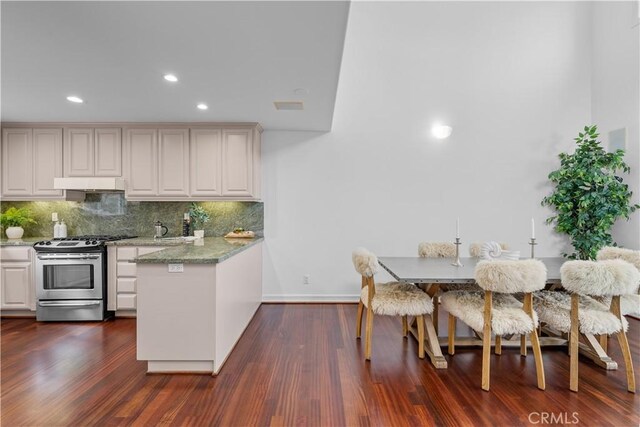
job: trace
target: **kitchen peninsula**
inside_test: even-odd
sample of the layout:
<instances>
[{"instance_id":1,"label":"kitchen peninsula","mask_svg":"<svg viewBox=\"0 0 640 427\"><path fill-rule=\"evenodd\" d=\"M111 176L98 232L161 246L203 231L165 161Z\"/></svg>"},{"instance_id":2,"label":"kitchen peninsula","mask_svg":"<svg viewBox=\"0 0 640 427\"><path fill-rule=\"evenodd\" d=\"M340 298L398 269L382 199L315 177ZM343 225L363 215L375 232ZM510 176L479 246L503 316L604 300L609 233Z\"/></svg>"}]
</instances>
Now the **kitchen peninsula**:
<instances>
[{"instance_id":1,"label":"kitchen peninsula","mask_svg":"<svg viewBox=\"0 0 640 427\"><path fill-rule=\"evenodd\" d=\"M137 359L149 362L147 372L180 373L208 373L217 374L258 308L262 298L262 238L248 239L227 239L220 237L208 237L189 244L175 246L140 256L130 261L137 264L138 299L137 304Z\"/></svg>"}]
</instances>

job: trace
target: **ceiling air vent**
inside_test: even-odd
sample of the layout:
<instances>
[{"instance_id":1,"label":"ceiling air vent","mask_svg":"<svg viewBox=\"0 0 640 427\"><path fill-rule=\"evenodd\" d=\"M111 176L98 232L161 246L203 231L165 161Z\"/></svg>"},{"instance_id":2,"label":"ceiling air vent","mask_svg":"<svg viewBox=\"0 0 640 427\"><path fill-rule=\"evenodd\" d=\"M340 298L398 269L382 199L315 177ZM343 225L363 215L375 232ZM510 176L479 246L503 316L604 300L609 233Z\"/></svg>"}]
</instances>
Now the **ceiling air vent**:
<instances>
[{"instance_id":1,"label":"ceiling air vent","mask_svg":"<svg viewBox=\"0 0 640 427\"><path fill-rule=\"evenodd\" d=\"M303 104L303 102L299 101L275 101L274 104L276 109L279 110L302 110L304 109Z\"/></svg>"}]
</instances>

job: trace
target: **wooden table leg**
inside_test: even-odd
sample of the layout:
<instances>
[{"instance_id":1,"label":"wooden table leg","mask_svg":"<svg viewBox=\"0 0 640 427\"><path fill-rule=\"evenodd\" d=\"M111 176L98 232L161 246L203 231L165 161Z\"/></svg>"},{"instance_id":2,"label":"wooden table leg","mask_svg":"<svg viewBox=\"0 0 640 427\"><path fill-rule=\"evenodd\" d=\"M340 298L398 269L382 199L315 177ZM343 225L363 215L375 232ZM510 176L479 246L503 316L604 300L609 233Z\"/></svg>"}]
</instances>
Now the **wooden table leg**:
<instances>
[{"instance_id":1,"label":"wooden table leg","mask_svg":"<svg viewBox=\"0 0 640 427\"><path fill-rule=\"evenodd\" d=\"M441 351L440 344L432 319L431 315L425 315L424 318L426 336L425 339L425 351L434 367L437 369L445 369L449 366ZM417 325L415 319L410 330L413 337L419 340L418 332L416 328Z\"/></svg>"}]
</instances>

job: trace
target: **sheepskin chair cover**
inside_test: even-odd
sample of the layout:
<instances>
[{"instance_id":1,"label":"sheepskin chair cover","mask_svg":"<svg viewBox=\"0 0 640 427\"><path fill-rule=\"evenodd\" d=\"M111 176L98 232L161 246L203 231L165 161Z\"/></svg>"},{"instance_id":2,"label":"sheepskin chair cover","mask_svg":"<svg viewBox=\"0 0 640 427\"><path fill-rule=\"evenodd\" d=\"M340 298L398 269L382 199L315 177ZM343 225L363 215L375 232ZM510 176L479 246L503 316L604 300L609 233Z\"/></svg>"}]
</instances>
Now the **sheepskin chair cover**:
<instances>
[{"instance_id":1,"label":"sheepskin chair cover","mask_svg":"<svg viewBox=\"0 0 640 427\"><path fill-rule=\"evenodd\" d=\"M418 251L419 257L430 258L455 258L456 254L456 249L455 244L448 242L423 242L419 244Z\"/></svg>"},{"instance_id":2,"label":"sheepskin chair cover","mask_svg":"<svg viewBox=\"0 0 640 427\"><path fill-rule=\"evenodd\" d=\"M621 259L630 263L634 265L636 269L640 270L640 251L634 251L634 250L615 247L603 247L597 254L597 260Z\"/></svg>"},{"instance_id":3,"label":"sheepskin chair cover","mask_svg":"<svg viewBox=\"0 0 640 427\"><path fill-rule=\"evenodd\" d=\"M389 282L391 283L376 284L375 289L375 293L372 302L372 309L375 314L379 315L402 316L415 316L433 313L433 303L431 298L424 292L412 284L396 282ZM361 300L364 305L368 307L368 297L369 287L364 287L361 291Z\"/></svg>"},{"instance_id":4,"label":"sheepskin chair cover","mask_svg":"<svg viewBox=\"0 0 640 427\"><path fill-rule=\"evenodd\" d=\"M497 335L524 334L532 332L538 323L537 315L533 311L533 321L523 309L523 304L510 294L493 294L492 299L491 322L492 331ZM441 301L442 307L451 314L459 319L476 331L482 332L484 324L484 292L477 292L453 291L442 294Z\"/></svg>"},{"instance_id":5,"label":"sheepskin chair cover","mask_svg":"<svg viewBox=\"0 0 640 427\"><path fill-rule=\"evenodd\" d=\"M357 272L361 275L366 277L370 277L374 275L378 272L379 267L378 260L376 255L364 248L356 248L352 253L352 261L355 268Z\"/></svg>"},{"instance_id":6,"label":"sheepskin chair cover","mask_svg":"<svg viewBox=\"0 0 640 427\"><path fill-rule=\"evenodd\" d=\"M619 332L623 327L626 332L628 326L628 322L624 317L622 323L614 314L609 311L609 306L603 304L588 296L580 295L579 300L578 316L579 322L579 329L581 333L598 335L603 334L611 334ZM551 291L542 291L534 293L534 307L540 318L540 321L547 324L555 329L566 333L570 332L571 326L570 312L571 306L571 295L565 292Z\"/></svg>"},{"instance_id":7,"label":"sheepskin chair cover","mask_svg":"<svg viewBox=\"0 0 640 427\"><path fill-rule=\"evenodd\" d=\"M521 292L526 293L536 291L544 288L547 276L547 271L545 266L540 260L528 259L526 260L502 260L480 261L475 268L475 281L483 289L495 292L504 293L516 293Z\"/></svg>"},{"instance_id":8,"label":"sheepskin chair cover","mask_svg":"<svg viewBox=\"0 0 640 427\"><path fill-rule=\"evenodd\" d=\"M640 271L631 264L621 259L610 259L612 260L594 261L569 261L564 263L561 268L561 279L562 285L567 291L584 295L602 296L609 295L617 295L634 294L638 292L638 288L640 284Z\"/></svg>"},{"instance_id":9,"label":"sheepskin chair cover","mask_svg":"<svg viewBox=\"0 0 640 427\"><path fill-rule=\"evenodd\" d=\"M469 249L469 253L471 257L475 258L479 258L481 255L482 246L483 246L485 242L475 242L470 244ZM509 249L509 245L505 243L501 242L499 244L502 249L503 250L507 250Z\"/></svg>"}]
</instances>

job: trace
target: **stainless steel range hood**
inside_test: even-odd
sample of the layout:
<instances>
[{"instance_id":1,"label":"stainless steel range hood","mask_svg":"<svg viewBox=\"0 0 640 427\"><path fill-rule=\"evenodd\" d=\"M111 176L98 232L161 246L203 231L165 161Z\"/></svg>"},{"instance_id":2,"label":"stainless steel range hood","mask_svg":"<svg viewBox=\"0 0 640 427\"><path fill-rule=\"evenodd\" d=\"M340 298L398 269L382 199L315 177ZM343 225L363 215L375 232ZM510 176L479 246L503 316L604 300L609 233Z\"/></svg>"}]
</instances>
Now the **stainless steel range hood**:
<instances>
[{"instance_id":1,"label":"stainless steel range hood","mask_svg":"<svg viewBox=\"0 0 640 427\"><path fill-rule=\"evenodd\" d=\"M125 182L122 178L108 177L68 177L64 178L54 178L54 189L88 192L123 192L125 189Z\"/></svg>"}]
</instances>

